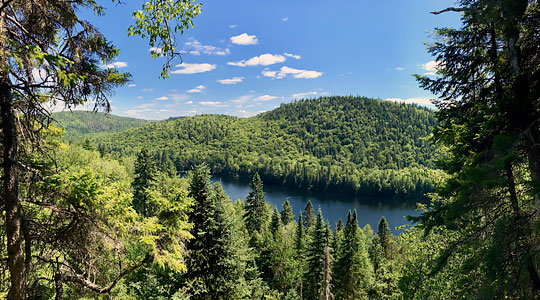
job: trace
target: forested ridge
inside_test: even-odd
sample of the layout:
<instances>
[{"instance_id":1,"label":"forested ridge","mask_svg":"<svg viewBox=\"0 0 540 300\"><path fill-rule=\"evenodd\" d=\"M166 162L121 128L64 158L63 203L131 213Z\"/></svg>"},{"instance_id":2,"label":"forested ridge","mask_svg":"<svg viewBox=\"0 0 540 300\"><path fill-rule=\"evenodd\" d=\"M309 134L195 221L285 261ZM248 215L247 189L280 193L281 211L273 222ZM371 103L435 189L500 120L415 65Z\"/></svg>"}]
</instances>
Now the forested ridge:
<instances>
[{"instance_id":1,"label":"forested ridge","mask_svg":"<svg viewBox=\"0 0 540 300\"><path fill-rule=\"evenodd\" d=\"M152 152L162 168L175 168L179 172L187 171L194 165L204 162L210 166L213 173L247 177L258 171L266 182L276 184L285 184L312 189L333 188L343 192L378 195L419 196L433 190L432 171L437 154L434 146L427 139L436 123L430 110L413 105L401 104L360 97L343 97L335 96L300 101L284 104L272 111L250 118L242 118L220 115L202 115L158 122L116 133L102 134L91 140L102 153L109 152L131 155L152 144Z\"/></svg>"},{"instance_id":2,"label":"forested ridge","mask_svg":"<svg viewBox=\"0 0 540 300\"><path fill-rule=\"evenodd\" d=\"M81 139L95 133L108 132L118 132L129 128L141 126L149 122L148 120L118 116L111 114L107 114L100 112L78 111L65 111L52 114L55 126L65 128L64 137L68 140L72 141Z\"/></svg>"}]
</instances>

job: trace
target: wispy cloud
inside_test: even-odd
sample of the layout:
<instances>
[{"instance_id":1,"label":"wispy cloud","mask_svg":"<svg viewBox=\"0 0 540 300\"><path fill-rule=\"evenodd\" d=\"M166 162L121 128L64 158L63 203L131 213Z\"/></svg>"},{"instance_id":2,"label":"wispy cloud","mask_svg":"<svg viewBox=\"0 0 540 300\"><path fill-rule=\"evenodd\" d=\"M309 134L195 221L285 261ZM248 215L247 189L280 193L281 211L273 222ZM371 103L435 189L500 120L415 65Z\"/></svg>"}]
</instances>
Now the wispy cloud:
<instances>
[{"instance_id":1,"label":"wispy cloud","mask_svg":"<svg viewBox=\"0 0 540 300\"><path fill-rule=\"evenodd\" d=\"M285 52L284 55L288 57L290 57L296 59L301 59L301 56L299 55L292 54Z\"/></svg>"},{"instance_id":2,"label":"wispy cloud","mask_svg":"<svg viewBox=\"0 0 540 300\"><path fill-rule=\"evenodd\" d=\"M262 101L267 101L272 100L277 98L279 97L269 95L265 94L267 95L258 96L260 97L255 98L255 100Z\"/></svg>"},{"instance_id":3,"label":"wispy cloud","mask_svg":"<svg viewBox=\"0 0 540 300\"><path fill-rule=\"evenodd\" d=\"M185 104L193 104L193 101L190 100L190 101L185 102Z\"/></svg>"},{"instance_id":4,"label":"wispy cloud","mask_svg":"<svg viewBox=\"0 0 540 300\"><path fill-rule=\"evenodd\" d=\"M294 99L298 99L307 98L311 96L318 96L328 94L324 92L310 91L312 92L308 92L298 93L292 94L292 98Z\"/></svg>"},{"instance_id":5,"label":"wispy cloud","mask_svg":"<svg viewBox=\"0 0 540 300\"><path fill-rule=\"evenodd\" d=\"M285 56L281 55L266 54L262 54L262 55L254 57L251 58L247 60L243 60L235 62L228 62L228 65L239 66L239 67L252 66L256 66L260 65L265 66L283 62L286 60Z\"/></svg>"},{"instance_id":6,"label":"wispy cloud","mask_svg":"<svg viewBox=\"0 0 540 300\"><path fill-rule=\"evenodd\" d=\"M258 44L258 40L256 36L254 35L249 35L246 33L242 33L242 34L235 36L231 37L230 39L233 44L244 45L251 45Z\"/></svg>"},{"instance_id":7,"label":"wispy cloud","mask_svg":"<svg viewBox=\"0 0 540 300\"><path fill-rule=\"evenodd\" d=\"M292 75L292 77L296 78L311 79L320 77L323 73L322 72L306 70L296 69L285 66L282 66L279 71L277 71L263 70L261 74L266 77L274 78L277 79L281 79L287 76L288 75Z\"/></svg>"},{"instance_id":8,"label":"wispy cloud","mask_svg":"<svg viewBox=\"0 0 540 300\"><path fill-rule=\"evenodd\" d=\"M281 21L285 22L289 20L289 18L287 17L285 17L281 19L283 20Z\"/></svg>"},{"instance_id":9,"label":"wispy cloud","mask_svg":"<svg viewBox=\"0 0 540 300\"><path fill-rule=\"evenodd\" d=\"M231 29L238 27L238 25L237 24L233 24L229 26Z\"/></svg>"},{"instance_id":10,"label":"wispy cloud","mask_svg":"<svg viewBox=\"0 0 540 300\"><path fill-rule=\"evenodd\" d=\"M214 101L201 101L197 103L204 106L219 107L226 107L229 105L222 103L224 102Z\"/></svg>"},{"instance_id":11,"label":"wispy cloud","mask_svg":"<svg viewBox=\"0 0 540 300\"><path fill-rule=\"evenodd\" d=\"M243 81L244 77L232 77L234 78L226 79L221 79L216 81L219 82L219 83L228 85L235 84L239 83Z\"/></svg>"},{"instance_id":12,"label":"wispy cloud","mask_svg":"<svg viewBox=\"0 0 540 300\"><path fill-rule=\"evenodd\" d=\"M253 95L245 95L235 99L228 100L230 101L230 102L238 104L242 104L252 99L253 99Z\"/></svg>"},{"instance_id":13,"label":"wispy cloud","mask_svg":"<svg viewBox=\"0 0 540 300\"><path fill-rule=\"evenodd\" d=\"M225 49L209 45L205 45L201 44L198 40L192 40L194 41L189 41L184 44L184 51L188 51L190 53L188 54L197 55L205 54L210 55L215 55L222 56L230 54L230 50L229 48L225 48Z\"/></svg>"},{"instance_id":14,"label":"wispy cloud","mask_svg":"<svg viewBox=\"0 0 540 300\"><path fill-rule=\"evenodd\" d=\"M211 71L215 69L216 65L215 64L203 63L196 63L192 64L186 63L182 63L175 66L180 69L172 70L171 74L190 74L201 73Z\"/></svg>"},{"instance_id":15,"label":"wispy cloud","mask_svg":"<svg viewBox=\"0 0 540 300\"><path fill-rule=\"evenodd\" d=\"M189 96L184 94L169 94L168 96L173 100L176 102L178 102L186 100L190 97Z\"/></svg>"},{"instance_id":16,"label":"wispy cloud","mask_svg":"<svg viewBox=\"0 0 540 300\"><path fill-rule=\"evenodd\" d=\"M201 93L205 88L205 86L204 85L200 85L196 87L191 89L187 90L187 92L192 93Z\"/></svg>"},{"instance_id":17,"label":"wispy cloud","mask_svg":"<svg viewBox=\"0 0 540 300\"><path fill-rule=\"evenodd\" d=\"M169 98L165 96L163 96L161 97L155 98L155 100L162 101L168 100Z\"/></svg>"},{"instance_id":18,"label":"wispy cloud","mask_svg":"<svg viewBox=\"0 0 540 300\"><path fill-rule=\"evenodd\" d=\"M154 90L154 88L144 88L140 90L143 92L153 92Z\"/></svg>"},{"instance_id":19,"label":"wispy cloud","mask_svg":"<svg viewBox=\"0 0 540 300\"><path fill-rule=\"evenodd\" d=\"M406 68L399 66L398 66L394 68L396 69L394 70L398 71L402 71Z\"/></svg>"},{"instance_id":20,"label":"wispy cloud","mask_svg":"<svg viewBox=\"0 0 540 300\"><path fill-rule=\"evenodd\" d=\"M128 87L136 87L136 84L129 84Z\"/></svg>"},{"instance_id":21,"label":"wispy cloud","mask_svg":"<svg viewBox=\"0 0 540 300\"><path fill-rule=\"evenodd\" d=\"M118 61L105 65L105 68L109 69L114 68L123 68L128 66L127 62Z\"/></svg>"}]
</instances>

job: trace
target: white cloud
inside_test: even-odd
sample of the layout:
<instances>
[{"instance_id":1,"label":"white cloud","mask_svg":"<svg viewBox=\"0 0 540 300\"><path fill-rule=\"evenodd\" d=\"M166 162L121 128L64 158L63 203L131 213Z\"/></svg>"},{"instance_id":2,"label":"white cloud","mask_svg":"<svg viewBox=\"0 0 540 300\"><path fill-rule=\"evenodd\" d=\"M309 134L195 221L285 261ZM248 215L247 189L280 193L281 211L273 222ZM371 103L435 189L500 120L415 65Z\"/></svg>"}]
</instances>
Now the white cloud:
<instances>
[{"instance_id":1,"label":"white cloud","mask_svg":"<svg viewBox=\"0 0 540 300\"><path fill-rule=\"evenodd\" d=\"M222 103L224 102L214 101L202 101L198 102L198 104L206 106L217 107L226 107L229 105Z\"/></svg>"},{"instance_id":2,"label":"white cloud","mask_svg":"<svg viewBox=\"0 0 540 300\"><path fill-rule=\"evenodd\" d=\"M168 100L169 98L165 96L163 96L161 97L155 98L155 100L162 101Z\"/></svg>"},{"instance_id":3,"label":"white cloud","mask_svg":"<svg viewBox=\"0 0 540 300\"><path fill-rule=\"evenodd\" d=\"M139 96L136 98L140 99L143 99L143 96Z\"/></svg>"},{"instance_id":4,"label":"white cloud","mask_svg":"<svg viewBox=\"0 0 540 300\"><path fill-rule=\"evenodd\" d=\"M279 72L275 71L263 70L262 73L263 76L268 77L279 79L281 79L287 76L288 75L292 75L292 77L296 78L311 79L320 77L323 73L322 72L305 70L291 68L286 66L284 66L280 68Z\"/></svg>"},{"instance_id":5,"label":"white cloud","mask_svg":"<svg viewBox=\"0 0 540 300\"><path fill-rule=\"evenodd\" d=\"M406 69L400 66L398 66L394 68L396 69L394 70L400 71L404 71L402 70Z\"/></svg>"},{"instance_id":6,"label":"white cloud","mask_svg":"<svg viewBox=\"0 0 540 300\"><path fill-rule=\"evenodd\" d=\"M261 72L263 76L268 77L275 78L277 75L277 71L262 70L264 71Z\"/></svg>"},{"instance_id":7,"label":"white cloud","mask_svg":"<svg viewBox=\"0 0 540 300\"><path fill-rule=\"evenodd\" d=\"M144 88L140 90L143 92L153 92L154 90L154 88Z\"/></svg>"},{"instance_id":8,"label":"white cloud","mask_svg":"<svg viewBox=\"0 0 540 300\"><path fill-rule=\"evenodd\" d=\"M283 62L286 60L285 56L281 55L266 54L262 54L262 55L254 57L251 58L247 60L243 60L235 62L228 62L228 65L238 66L242 67L249 66L255 66L260 65L265 66Z\"/></svg>"},{"instance_id":9,"label":"white cloud","mask_svg":"<svg viewBox=\"0 0 540 300\"><path fill-rule=\"evenodd\" d=\"M432 99L430 98L409 98L405 99L399 98L387 98L384 100L389 101L402 103L406 103L410 104L413 103L425 106L433 106Z\"/></svg>"},{"instance_id":10,"label":"white cloud","mask_svg":"<svg viewBox=\"0 0 540 300\"><path fill-rule=\"evenodd\" d=\"M269 95L265 94L267 95L260 96L256 98L255 99L255 100L262 101L267 101L272 100L277 98L279 97Z\"/></svg>"},{"instance_id":11,"label":"white cloud","mask_svg":"<svg viewBox=\"0 0 540 300\"><path fill-rule=\"evenodd\" d=\"M124 62L119 61L115 62L105 65L105 68L111 69L112 68L123 68L128 66L127 62Z\"/></svg>"},{"instance_id":12,"label":"white cloud","mask_svg":"<svg viewBox=\"0 0 540 300\"><path fill-rule=\"evenodd\" d=\"M176 102L180 102L181 101L186 100L190 97L188 95L182 94L169 94L168 96Z\"/></svg>"},{"instance_id":13,"label":"white cloud","mask_svg":"<svg viewBox=\"0 0 540 300\"><path fill-rule=\"evenodd\" d=\"M216 81L219 82L219 83L228 85L235 84L239 83L243 81L244 77L232 77L234 78L226 79L221 79Z\"/></svg>"},{"instance_id":14,"label":"white cloud","mask_svg":"<svg viewBox=\"0 0 540 300\"><path fill-rule=\"evenodd\" d=\"M147 108L143 109L135 109L129 110L125 112L128 115L138 115L139 113L146 112L155 111L152 109Z\"/></svg>"},{"instance_id":15,"label":"white cloud","mask_svg":"<svg viewBox=\"0 0 540 300\"><path fill-rule=\"evenodd\" d=\"M204 85L200 85L196 87L191 89L187 90L187 92L192 93L201 93L205 88L205 86Z\"/></svg>"},{"instance_id":16,"label":"white cloud","mask_svg":"<svg viewBox=\"0 0 540 300\"><path fill-rule=\"evenodd\" d=\"M211 71L215 69L216 65L215 64L203 63L200 64L196 63L192 64L186 63L182 63L175 66L181 69L178 69L174 70L170 73L175 74L190 74L201 73Z\"/></svg>"},{"instance_id":17,"label":"white cloud","mask_svg":"<svg viewBox=\"0 0 540 300\"><path fill-rule=\"evenodd\" d=\"M185 51L189 51L190 54L197 55L204 54L211 55L215 55L222 56L230 54L230 50L226 47L225 49L213 46L207 45L203 45L197 40L192 40L194 41L189 41L184 44L184 49Z\"/></svg>"},{"instance_id":18,"label":"white cloud","mask_svg":"<svg viewBox=\"0 0 540 300\"><path fill-rule=\"evenodd\" d=\"M128 87L136 87L136 84L129 84Z\"/></svg>"},{"instance_id":19,"label":"white cloud","mask_svg":"<svg viewBox=\"0 0 540 300\"><path fill-rule=\"evenodd\" d=\"M443 67L443 63L442 63L439 61L438 61L432 60L434 61L430 61L422 65L422 68L429 72L423 73L426 75L436 75L437 68L438 69L439 69Z\"/></svg>"},{"instance_id":20,"label":"white cloud","mask_svg":"<svg viewBox=\"0 0 540 300\"><path fill-rule=\"evenodd\" d=\"M299 55L292 54L285 52L284 55L288 57L290 57L296 59L301 59L301 56Z\"/></svg>"},{"instance_id":21,"label":"white cloud","mask_svg":"<svg viewBox=\"0 0 540 300\"><path fill-rule=\"evenodd\" d=\"M300 99L302 98L306 98L310 96L312 96L321 95L318 92L314 91L310 92L298 93L292 94L292 98Z\"/></svg>"},{"instance_id":22,"label":"white cloud","mask_svg":"<svg viewBox=\"0 0 540 300\"><path fill-rule=\"evenodd\" d=\"M229 26L231 29L238 27L238 25L237 24L233 24Z\"/></svg>"},{"instance_id":23,"label":"white cloud","mask_svg":"<svg viewBox=\"0 0 540 300\"><path fill-rule=\"evenodd\" d=\"M185 102L185 104L193 104L193 101L190 100L190 101Z\"/></svg>"},{"instance_id":24,"label":"white cloud","mask_svg":"<svg viewBox=\"0 0 540 300\"><path fill-rule=\"evenodd\" d=\"M239 35L231 37L230 39L232 43L240 45L251 45L258 44L258 40L255 35L249 35L246 33L244 33Z\"/></svg>"},{"instance_id":25,"label":"white cloud","mask_svg":"<svg viewBox=\"0 0 540 300\"><path fill-rule=\"evenodd\" d=\"M289 18L287 17L285 17L281 19L283 20L281 21L285 22L289 20Z\"/></svg>"}]
</instances>

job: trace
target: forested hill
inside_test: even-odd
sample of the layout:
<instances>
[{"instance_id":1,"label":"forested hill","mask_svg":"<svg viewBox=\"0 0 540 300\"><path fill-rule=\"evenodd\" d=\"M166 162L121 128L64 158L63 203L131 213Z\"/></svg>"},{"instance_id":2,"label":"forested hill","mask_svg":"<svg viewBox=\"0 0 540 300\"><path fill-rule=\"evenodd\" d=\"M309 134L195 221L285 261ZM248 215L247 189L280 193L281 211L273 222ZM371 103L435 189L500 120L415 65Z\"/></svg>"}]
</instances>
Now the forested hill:
<instances>
[{"instance_id":1,"label":"forested hill","mask_svg":"<svg viewBox=\"0 0 540 300\"><path fill-rule=\"evenodd\" d=\"M52 116L56 122L55 123L56 126L65 128L65 132L64 136L69 140L78 140L90 134L104 132L118 132L126 129L143 125L151 121L139 119L112 115L99 112L81 111L74 111L70 112L61 112L53 113Z\"/></svg>"},{"instance_id":2,"label":"forested hill","mask_svg":"<svg viewBox=\"0 0 540 300\"><path fill-rule=\"evenodd\" d=\"M188 170L195 164L207 162L214 173L248 177L258 171L266 183L285 184L313 189L321 188L362 194L383 195L418 196L433 189L431 174L436 149L425 140L435 124L432 111L415 106L357 97L324 97L318 99L306 100L285 104L274 110L251 118L241 118L219 115L202 115L152 123L120 132L100 135L93 140L101 152L113 152L127 154L135 154L149 145L161 167L171 172Z\"/></svg>"}]
</instances>

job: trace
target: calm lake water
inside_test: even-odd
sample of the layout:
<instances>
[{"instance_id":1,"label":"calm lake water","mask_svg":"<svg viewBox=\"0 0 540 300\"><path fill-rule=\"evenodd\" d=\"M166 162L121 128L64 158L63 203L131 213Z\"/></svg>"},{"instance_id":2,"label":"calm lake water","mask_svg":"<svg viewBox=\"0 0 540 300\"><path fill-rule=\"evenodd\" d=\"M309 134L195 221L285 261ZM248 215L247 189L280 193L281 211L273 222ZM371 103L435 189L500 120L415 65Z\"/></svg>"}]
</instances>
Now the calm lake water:
<instances>
[{"instance_id":1,"label":"calm lake water","mask_svg":"<svg viewBox=\"0 0 540 300\"><path fill-rule=\"evenodd\" d=\"M362 228L368 223L376 232L379 220L383 215L386 219L394 234L400 233L394 227L406 224L411 224L403 217L409 215L417 216L420 213L415 210L416 206L415 201L410 199L382 198L373 198L326 192L316 192L293 188L280 185L273 185L265 184L264 189L266 201L277 207L280 212L283 203L288 197L297 219L299 212L303 210L308 200L311 200L316 213L319 206L322 210L323 215L333 227L341 217L345 223L348 211L356 208L359 224ZM240 199L244 200L250 191L249 185L249 181L239 179L220 177L214 177L212 181L220 181L224 189L232 200Z\"/></svg>"}]
</instances>

